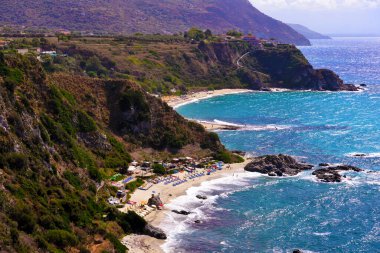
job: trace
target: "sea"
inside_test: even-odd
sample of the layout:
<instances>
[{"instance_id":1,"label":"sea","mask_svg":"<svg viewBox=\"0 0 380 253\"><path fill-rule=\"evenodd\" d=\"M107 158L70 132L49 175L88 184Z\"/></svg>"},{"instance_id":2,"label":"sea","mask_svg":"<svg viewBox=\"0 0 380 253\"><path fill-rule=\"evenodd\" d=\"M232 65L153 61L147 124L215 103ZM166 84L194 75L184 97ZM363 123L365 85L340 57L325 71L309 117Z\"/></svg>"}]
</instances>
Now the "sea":
<instances>
[{"instance_id":1,"label":"sea","mask_svg":"<svg viewBox=\"0 0 380 253\"><path fill-rule=\"evenodd\" d=\"M361 92L258 92L226 95L198 101L176 108L179 113L188 118L216 122L222 122L243 126L241 131L219 131L218 133L224 145L231 150L241 150L255 156L269 154L288 154L311 164L328 163L347 164L357 166L365 170L359 173L349 172L346 179L341 183L326 183L318 182L311 172L305 172L293 177L283 178L272 178L254 173L244 172L207 182L199 186L188 189L187 194L176 199L168 204L169 208L192 211L189 216L170 214L163 220L162 227L168 234L168 239L162 248L167 252L293 252L296 248L306 252L364 252L369 253L380 252L380 38L334 38L330 40L314 40L311 47L299 47L314 67L333 69L346 83L367 84L366 90ZM207 200L201 201L194 196L198 194L209 196ZM357 158L356 154L365 154ZM202 223L193 223L196 219Z\"/></svg>"}]
</instances>

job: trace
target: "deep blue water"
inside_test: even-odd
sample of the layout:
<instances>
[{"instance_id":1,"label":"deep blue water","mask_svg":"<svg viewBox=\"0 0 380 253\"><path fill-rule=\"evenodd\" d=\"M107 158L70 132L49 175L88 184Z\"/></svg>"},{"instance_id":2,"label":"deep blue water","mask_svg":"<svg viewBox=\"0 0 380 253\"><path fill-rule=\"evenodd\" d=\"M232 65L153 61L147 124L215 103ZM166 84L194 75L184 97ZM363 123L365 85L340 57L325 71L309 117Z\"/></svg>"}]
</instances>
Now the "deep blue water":
<instances>
[{"instance_id":1,"label":"deep blue water","mask_svg":"<svg viewBox=\"0 0 380 253\"><path fill-rule=\"evenodd\" d=\"M246 173L205 183L200 187L190 189L187 196L180 197L170 204L174 207L191 209L195 212L184 220L175 216L168 218L166 228L169 232L169 239L164 248L171 252L290 252L295 248L313 252L380 252L380 38L340 38L332 40L313 41L313 46L300 48L315 67L333 69L347 82L368 84L368 90L358 93L287 92L279 93L248 93L216 97L180 107L178 112L189 118L211 121L218 120L246 126L244 131L223 131L218 133L227 148L247 151L256 155L284 153L295 156L302 160L315 164L322 162L351 164L377 173L349 173L347 181L337 184L318 183L309 171L293 178L275 179ZM209 195L209 199L201 204L193 196L200 192ZM352 153L365 153L369 157L361 158L353 158ZM194 224L194 219L201 219L203 224Z\"/></svg>"}]
</instances>

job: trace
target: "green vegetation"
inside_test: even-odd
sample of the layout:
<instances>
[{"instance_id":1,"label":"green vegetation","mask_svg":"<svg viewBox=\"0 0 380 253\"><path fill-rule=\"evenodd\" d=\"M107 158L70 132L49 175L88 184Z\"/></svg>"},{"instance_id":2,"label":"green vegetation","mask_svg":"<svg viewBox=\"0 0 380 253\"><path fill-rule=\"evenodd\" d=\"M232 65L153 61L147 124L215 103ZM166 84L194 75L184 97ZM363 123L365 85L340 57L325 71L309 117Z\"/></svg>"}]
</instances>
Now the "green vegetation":
<instances>
[{"instance_id":1,"label":"green vegetation","mask_svg":"<svg viewBox=\"0 0 380 253\"><path fill-rule=\"evenodd\" d=\"M166 174L166 170L164 166L161 164L153 164L152 168L154 173L157 174L162 175Z\"/></svg>"},{"instance_id":2,"label":"green vegetation","mask_svg":"<svg viewBox=\"0 0 380 253\"><path fill-rule=\"evenodd\" d=\"M243 34L243 33L239 31L233 30L229 30L226 34L230 36L236 37L238 38L244 35Z\"/></svg>"},{"instance_id":3,"label":"green vegetation","mask_svg":"<svg viewBox=\"0 0 380 253\"><path fill-rule=\"evenodd\" d=\"M144 183L144 181L140 178L139 178L135 181L131 182L127 184L126 183L125 189L129 190L132 193L139 187L143 185Z\"/></svg>"},{"instance_id":4,"label":"green vegetation","mask_svg":"<svg viewBox=\"0 0 380 253\"><path fill-rule=\"evenodd\" d=\"M69 91L48 83L38 61L33 57L10 54L0 54L0 93L1 101L7 117L1 119L9 124L7 130L0 129L0 155L1 183L5 189L0 191L0 247L7 252L36 252L41 250L51 252L67 252L71 248L84 249L93 243L89 235L99 235L110 241L112 246L108 251L126 252L116 239L121 234L110 231L103 232L100 224L111 223L124 233L139 232L143 230L138 225L144 225L144 220L136 223L134 214L122 214L106 205L104 198L100 197L95 202L96 182L103 180L98 166L106 163L105 158L109 154L127 164L131 159L123 144L118 141L111 135L103 141L109 142L106 151L91 145L91 140L79 142L78 134L84 133L99 136L99 128L94 118L89 115ZM14 93L10 93L4 82L8 77L15 82ZM21 104L13 94L19 94ZM22 102L27 97L28 103ZM105 221L103 215L108 216Z\"/></svg>"}]
</instances>

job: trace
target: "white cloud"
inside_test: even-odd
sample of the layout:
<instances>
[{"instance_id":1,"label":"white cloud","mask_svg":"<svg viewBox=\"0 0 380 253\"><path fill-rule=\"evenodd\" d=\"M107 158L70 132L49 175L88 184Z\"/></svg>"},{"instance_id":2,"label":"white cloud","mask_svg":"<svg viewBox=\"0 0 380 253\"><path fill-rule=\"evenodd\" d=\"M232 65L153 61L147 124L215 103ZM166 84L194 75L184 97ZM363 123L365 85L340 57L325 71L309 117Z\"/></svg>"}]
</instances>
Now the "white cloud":
<instances>
[{"instance_id":1,"label":"white cloud","mask_svg":"<svg viewBox=\"0 0 380 253\"><path fill-rule=\"evenodd\" d=\"M345 9L370 9L380 7L380 0L250 0L254 6L265 9L270 8L291 8L313 10L329 9L331 10L344 8Z\"/></svg>"}]
</instances>

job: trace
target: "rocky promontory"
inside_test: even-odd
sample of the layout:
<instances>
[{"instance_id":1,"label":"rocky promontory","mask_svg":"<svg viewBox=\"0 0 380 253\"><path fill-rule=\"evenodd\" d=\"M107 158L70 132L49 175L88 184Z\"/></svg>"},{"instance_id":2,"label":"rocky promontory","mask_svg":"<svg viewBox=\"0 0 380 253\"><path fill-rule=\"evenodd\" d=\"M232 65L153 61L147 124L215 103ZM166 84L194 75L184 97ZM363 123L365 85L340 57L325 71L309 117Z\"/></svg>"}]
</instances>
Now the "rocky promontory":
<instances>
[{"instance_id":1,"label":"rocky promontory","mask_svg":"<svg viewBox=\"0 0 380 253\"><path fill-rule=\"evenodd\" d=\"M270 176L293 176L303 171L312 169L314 167L308 164L300 163L290 156L281 154L279 155L270 155L253 158L252 162L246 165L244 169L250 172L257 172L263 174L267 174Z\"/></svg>"},{"instance_id":2,"label":"rocky promontory","mask_svg":"<svg viewBox=\"0 0 380 253\"><path fill-rule=\"evenodd\" d=\"M362 169L352 166L344 165L340 165L338 166L330 166L318 169L313 172L313 176L314 175L322 182L341 182L343 176L338 172L343 171L352 171L359 172L363 171Z\"/></svg>"}]
</instances>

